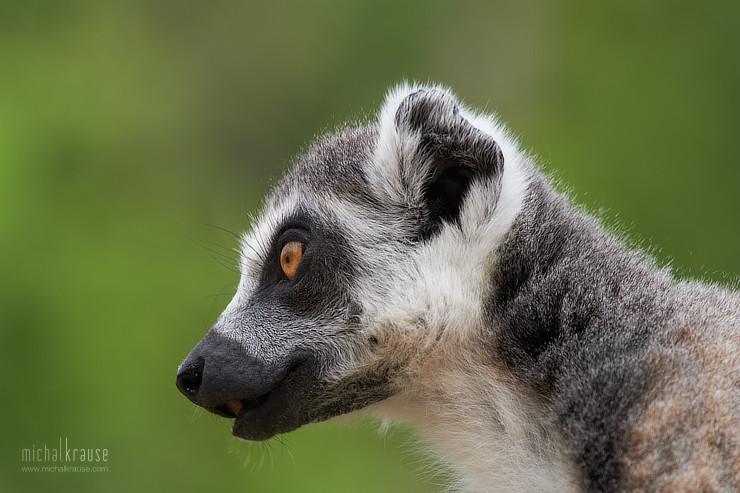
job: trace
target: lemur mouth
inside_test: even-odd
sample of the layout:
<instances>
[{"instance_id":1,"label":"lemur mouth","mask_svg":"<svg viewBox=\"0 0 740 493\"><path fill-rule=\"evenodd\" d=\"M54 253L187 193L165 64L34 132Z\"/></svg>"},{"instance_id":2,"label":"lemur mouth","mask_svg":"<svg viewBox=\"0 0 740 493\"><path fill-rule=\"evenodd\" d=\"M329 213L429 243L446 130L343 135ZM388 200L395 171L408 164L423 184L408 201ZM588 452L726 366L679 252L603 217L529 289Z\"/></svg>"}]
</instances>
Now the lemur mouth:
<instances>
[{"instance_id":1,"label":"lemur mouth","mask_svg":"<svg viewBox=\"0 0 740 493\"><path fill-rule=\"evenodd\" d=\"M314 360L305 354L294 360L279 380L265 393L257 397L251 398L232 399L219 407L218 414L235 419L232 429L232 435L247 440L267 440L278 434L292 431L308 421L306 414L307 409L312 407L312 397L319 386L319 381Z\"/></svg>"},{"instance_id":2,"label":"lemur mouth","mask_svg":"<svg viewBox=\"0 0 740 493\"><path fill-rule=\"evenodd\" d=\"M253 399L235 399L225 404L211 409L214 413L227 418L237 418L242 412L246 412L259 407L269 398L271 392L269 392L261 396Z\"/></svg>"}]
</instances>

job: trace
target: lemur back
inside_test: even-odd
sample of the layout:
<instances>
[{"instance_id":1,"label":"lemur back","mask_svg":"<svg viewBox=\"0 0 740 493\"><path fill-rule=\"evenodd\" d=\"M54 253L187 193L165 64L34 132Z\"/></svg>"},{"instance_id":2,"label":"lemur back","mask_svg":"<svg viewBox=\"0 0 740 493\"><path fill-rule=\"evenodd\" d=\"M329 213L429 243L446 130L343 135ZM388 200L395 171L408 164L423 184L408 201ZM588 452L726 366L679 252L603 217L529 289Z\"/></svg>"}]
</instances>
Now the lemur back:
<instances>
[{"instance_id":1,"label":"lemur back","mask_svg":"<svg viewBox=\"0 0 740 493\"><path fill-rule=\"evenodd\" d=\"M737 293L698 283L681 282L641 251L631 249L558 192L496 119L467 110L446 88L403 86L390 91L376 121L344 128L317 141L273 190L256 224L242 239L241 277L236 296L178 369L177 387L193 402L219 415L235 419L232 434L248 440L264 440L307 424L351 412L366 412L415 425L439 457L459 472L460 488L476 491L565 491L670 490L733 491L740 488L740 303Z\"/></svg>"}]
</instances>

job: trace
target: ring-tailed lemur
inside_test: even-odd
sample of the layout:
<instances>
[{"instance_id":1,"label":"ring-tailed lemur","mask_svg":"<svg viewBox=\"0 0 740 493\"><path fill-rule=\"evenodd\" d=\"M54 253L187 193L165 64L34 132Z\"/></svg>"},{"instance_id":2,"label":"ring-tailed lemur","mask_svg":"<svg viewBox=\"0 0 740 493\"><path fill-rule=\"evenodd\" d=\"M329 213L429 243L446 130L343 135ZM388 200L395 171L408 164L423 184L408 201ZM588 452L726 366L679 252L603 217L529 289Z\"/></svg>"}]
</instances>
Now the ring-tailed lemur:
<instances>
[{"instance_id":1,"label":"ring-tailed lemur","mask_svg":"<svg viewBox=\"0 0 740 493\"><path fill-rule=\"evenodd\" d=\"M402 86L390 92L375 122L345 128L317 142L274 189L257 224L241 241L241 278L235 298L178 369L177 386L193 402L221 416L235 418L232 434L248 440L264 440L307 424L361 409L416 425L440 456L459 472L465 488L477 491L637 490L712 491L740 489L740 297L735 293L694 282L680 282L640 251L631 250L557 192L497 120L466 110L445 88Z\"/></svg>"}]
</instances>

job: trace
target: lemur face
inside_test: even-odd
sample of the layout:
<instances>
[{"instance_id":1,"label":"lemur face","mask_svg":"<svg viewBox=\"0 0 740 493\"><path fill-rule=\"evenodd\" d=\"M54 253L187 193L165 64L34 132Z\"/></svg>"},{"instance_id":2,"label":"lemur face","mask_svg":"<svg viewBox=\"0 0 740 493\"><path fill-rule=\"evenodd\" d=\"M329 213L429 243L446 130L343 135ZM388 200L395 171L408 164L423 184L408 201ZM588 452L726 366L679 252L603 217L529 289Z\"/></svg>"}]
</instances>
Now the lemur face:
<instances>
[{"instance_id":1,"label":"lemur face","mask_svg":"<svg viewBox=\"0 0 740 493\"><path fill-rule=\"evenodd\" d=\"M263 440L306 424L359 409L398 393L403 376L414 361L435 350L435 344L445 338L465 339L483 316L480 300L489 263L468 236L496 205L503 181L517 181L516 172L503 173L504 153L492 135L499 128L465 113L446 90L402 87L391 93L376 123L343 130L320 141L303 156L273 192L256 226L242 240L241 280L236 295L221 316L183 362L178 372L177 386L191 401L221 416L235 418L232 434L245 439Z\"/></svg>"}]
</instances>

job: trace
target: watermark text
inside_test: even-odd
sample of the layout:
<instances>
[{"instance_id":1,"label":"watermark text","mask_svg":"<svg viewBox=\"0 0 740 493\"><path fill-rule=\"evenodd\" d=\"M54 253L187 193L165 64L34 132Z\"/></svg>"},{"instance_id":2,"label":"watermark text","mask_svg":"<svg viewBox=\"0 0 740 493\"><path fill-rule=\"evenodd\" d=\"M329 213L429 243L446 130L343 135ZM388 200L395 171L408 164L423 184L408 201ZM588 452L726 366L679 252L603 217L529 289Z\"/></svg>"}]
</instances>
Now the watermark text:
<instances>
[{"instance_id":1,"label":"watermark text","mask_svg":"<svg viewBox=\"0 0 740 493\"><path fill-rule=\"evenodd\" d=\"M59 437L58 443L51 446L47 444L38 446L34 444L30 447L21 449L21 471L26 472L108 472L109 451L107 448L70 446L68 437Z\"/></svg>"}]
</instances>

